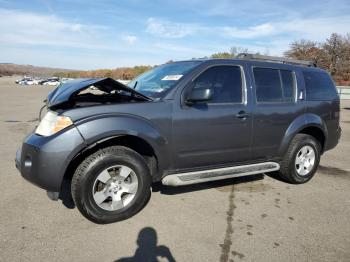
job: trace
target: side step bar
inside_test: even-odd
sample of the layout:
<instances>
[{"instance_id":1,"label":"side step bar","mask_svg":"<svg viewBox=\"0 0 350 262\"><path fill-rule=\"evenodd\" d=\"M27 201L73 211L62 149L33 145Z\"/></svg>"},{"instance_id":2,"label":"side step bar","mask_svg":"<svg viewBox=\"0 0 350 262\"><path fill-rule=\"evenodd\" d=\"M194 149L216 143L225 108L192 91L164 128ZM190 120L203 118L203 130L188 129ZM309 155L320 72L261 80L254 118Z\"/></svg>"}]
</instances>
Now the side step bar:
<instances>
[{"instance_id":1,"label":"side step bar","mask_svg":"<svg viewBox=\"0 0 350 262\"><path fill-rule=\"evenodd\" d=\"M221 168L201 171L197 171L184 173L172 174L167 176L162 179L162 184L169 186L178 186L187 185L205 182L230 178L245 176L263 173L267 172L276 171L280 169L280 165L275 162L265 162L263 163L237 166L233 167Z\"/></svg>"}]
</instances>

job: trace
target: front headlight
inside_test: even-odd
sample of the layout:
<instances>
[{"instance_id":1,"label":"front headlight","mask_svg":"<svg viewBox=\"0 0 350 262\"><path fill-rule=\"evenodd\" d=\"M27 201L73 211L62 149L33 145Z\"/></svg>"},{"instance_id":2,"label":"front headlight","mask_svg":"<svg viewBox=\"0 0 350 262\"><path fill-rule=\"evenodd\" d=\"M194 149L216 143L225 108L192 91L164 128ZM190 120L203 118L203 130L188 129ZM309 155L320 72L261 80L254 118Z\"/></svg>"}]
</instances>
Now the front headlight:
<instances>
[{"instance_id":1,"label":"front headlight","mask_svg":"<svg viewBox=\"0 0 350 262\"><path fill-rule=\"evenodd\" d=\"M39 125L36 129L35 133L39 135L45 136L49 136L54 134L63 129L73 124L73 123L69 117L63 116L58 116L58 113L49 110L41 121Z\"/></svg>"}]
</instances>

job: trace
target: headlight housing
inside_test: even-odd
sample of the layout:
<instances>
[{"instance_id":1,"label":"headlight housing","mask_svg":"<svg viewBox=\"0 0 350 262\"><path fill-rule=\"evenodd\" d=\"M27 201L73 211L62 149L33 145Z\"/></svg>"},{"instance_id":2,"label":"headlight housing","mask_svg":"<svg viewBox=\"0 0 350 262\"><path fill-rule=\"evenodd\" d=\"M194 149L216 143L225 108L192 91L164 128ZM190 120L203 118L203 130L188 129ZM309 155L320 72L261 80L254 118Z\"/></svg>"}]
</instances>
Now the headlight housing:
<instances>
[{"instance_id":1,"label":"headlight housing","mask_svg":"<svg viewBox=\"0 0 350 262\"><path fill-rule=\"evenodd\" d=\"M46 136L50 136L69 126L73 124L73 123L69 117L63 116L59 116L58 113L52 111L48 111L36 129L35 133L39 135Z\"/></svg>"}]
</instances>

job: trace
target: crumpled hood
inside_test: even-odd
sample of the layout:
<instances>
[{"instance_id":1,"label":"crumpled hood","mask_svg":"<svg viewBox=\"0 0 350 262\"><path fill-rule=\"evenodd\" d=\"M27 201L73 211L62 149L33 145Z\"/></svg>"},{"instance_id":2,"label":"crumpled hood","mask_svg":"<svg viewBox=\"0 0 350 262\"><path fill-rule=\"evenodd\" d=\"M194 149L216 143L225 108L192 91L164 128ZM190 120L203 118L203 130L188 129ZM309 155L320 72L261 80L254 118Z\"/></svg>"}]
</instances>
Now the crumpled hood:
<instances>
[{"instance_id":1,"label":"crumpled hood","mask_svg":"<svg viewBox=\"0 0 350 262\"><path fill-rule=\"evenodd\" d=\"M151 101L152 99L146 96L111 78L91 78L89 79L78 79L74 80L61 84L56 88L49 93L46 100L46 104L48 108L53 107L66 102L70 100L72 97L88 87L93 86L104 92L110 93L113 91L125 91L145 100L146 101Z\"/></svg>"}]
</instances>

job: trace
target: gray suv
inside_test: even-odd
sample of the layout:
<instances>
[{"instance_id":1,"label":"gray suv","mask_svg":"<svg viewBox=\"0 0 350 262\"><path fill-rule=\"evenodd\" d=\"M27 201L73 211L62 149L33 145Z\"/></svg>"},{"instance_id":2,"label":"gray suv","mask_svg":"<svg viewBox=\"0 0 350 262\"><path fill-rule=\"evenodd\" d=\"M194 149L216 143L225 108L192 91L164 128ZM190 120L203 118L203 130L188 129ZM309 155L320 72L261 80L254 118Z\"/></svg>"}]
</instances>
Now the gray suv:
<instances>
[{"instance_id":1,"label":"gray suv","mask_svg":"<svg viewBox=\"0 0 350 262\"><path fill-rule=\"evenodd\" d=\"M86 218L96 223L109 223L127 219L142 209L149 200L152 182L161 182L168 186L178 186L261 173L276 172L287 182L298 184L308 182L315 175L322 153L337 146L341 131L339 124L340 101L334 84L328 73L309 62L272 57L243 54L239 59L217 60L213 59L182 61L161 65L139 76L126 86L110 78L82 79L62 84L52 91L45 100L47 112L34 132L28 135L16 155L16 165L24 178L47 191L50 198L56 200L67 196L72 199L79 210Z\"/></svg>"}]
</instances>

